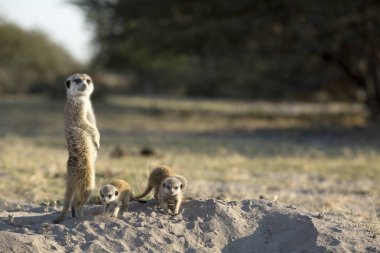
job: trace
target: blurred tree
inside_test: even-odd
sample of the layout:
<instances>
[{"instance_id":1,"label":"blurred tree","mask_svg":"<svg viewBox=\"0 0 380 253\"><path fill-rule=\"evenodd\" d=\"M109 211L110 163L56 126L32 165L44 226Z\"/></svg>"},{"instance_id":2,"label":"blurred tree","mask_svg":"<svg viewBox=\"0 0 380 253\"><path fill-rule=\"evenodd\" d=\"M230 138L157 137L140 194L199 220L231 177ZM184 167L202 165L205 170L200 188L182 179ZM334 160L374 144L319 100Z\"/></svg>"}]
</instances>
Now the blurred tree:
<instances>
[{"instance_id":1,"label":"blurred tree","mask_svg":"<svg viewBox=\"0 0 380 253\"><path fill-rule=\"evenodd\" d=\"M53 43L43 34L37 31L25 31L15 25L1 21L0 24L0 94L16 94L32 92L41 93L48 93L50 94L58 89L63 90L62 81L68 73L72 72L75 68L79 66L71 56L61 47ZM55 81L60 78L59 87ZM64 95L66 94L59 91Z\"/></svg>"},{"instance_id":2,"label":"blurred tree","mask_svg":"<svg viewBox=\"0 0 380 253\"><path fill-rule=\"evenodd\" d=\"M233 1L223 0L200 0L184 1L162 0L72 0L75 4L84 10L90 22L94 25L99 49L93 61L94 65L113 70L134 70L139 80L136 90L142 92L169 92L177 94L216 97L214 96L253 98L311 98L324 91L334 99L357 99L361 91L374 118L380 115L380 85L379 81L380 35L379 31L380 15L380 5L378 0L303 1L265 0L258 1L246 0Z\"/></svg>"}]
</instances>

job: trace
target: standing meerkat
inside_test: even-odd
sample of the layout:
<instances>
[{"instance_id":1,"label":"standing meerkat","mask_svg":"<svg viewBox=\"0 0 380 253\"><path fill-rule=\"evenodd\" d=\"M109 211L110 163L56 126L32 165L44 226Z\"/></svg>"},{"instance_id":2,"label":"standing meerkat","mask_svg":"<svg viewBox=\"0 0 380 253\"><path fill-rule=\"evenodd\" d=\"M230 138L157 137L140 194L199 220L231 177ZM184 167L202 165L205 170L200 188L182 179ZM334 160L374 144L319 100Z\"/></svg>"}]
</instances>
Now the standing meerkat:
<instances>
[{"instance_id":1,"label":"standing meerkat","mask_svg":"<svg viewBox=\"0 0 380 253\"><path fill-rule=\"evenodd\" d=\"M129 201L135 200L140 202L145 203L145 201L136 200L134 196L133 197L133 192L131 186L124 180L120 179L116 179L109 184L102 186L100 190L101 201L103 205L103 214L110 214L111 217L117 217L121 205L122 209L121 208L122 212L128 212Z\"/></svg>"},{"instance_id":2,"label":"standing meerkat","mask_svg":"<svg viewBox=\"0 0 380 253\"><path fill-rule=\"evenodd\" d=\"M73 74L66 79L67 100L65 108L64 131L68 149L68 154L66 188L63 210L58 218L54 220L54 223L59 223L64 219L69 208L71 205L72 217L83 216L83 206L87 201L91 193L95 186L95 163L99 147L100 135L96 126L95 116L92 107L90 96L94 89L94 85L90 76L86 74Z\"/></svg>"},{"instance_id":3,"label":"standing meerkat","mask_svg":"<svg viewBox=\"0 0 380 253\"><path fill-rule=\"evenodd\" d=\"M182 201L183 195L187 185L187 180L183 176L177 175L175 176L171 176L164 179L161 185L159 190L158 197L159 203L164 212L168 214L170 209L173 215L179 214L179 209Z\"/></svg>"}]
</instances>

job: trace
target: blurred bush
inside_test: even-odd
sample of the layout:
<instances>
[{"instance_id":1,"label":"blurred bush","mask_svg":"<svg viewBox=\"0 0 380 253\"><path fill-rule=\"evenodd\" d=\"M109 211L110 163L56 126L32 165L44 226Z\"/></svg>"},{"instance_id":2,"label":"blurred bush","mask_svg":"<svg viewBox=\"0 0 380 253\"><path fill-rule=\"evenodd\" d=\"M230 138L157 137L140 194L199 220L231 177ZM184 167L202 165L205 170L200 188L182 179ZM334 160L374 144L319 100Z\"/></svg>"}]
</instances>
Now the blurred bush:
<instances>
[{"instance_id":1,"label":"blurred bush","mask_svg":"<svg viewBox=\"0 0 380 253\"><path fill-rule=\"evenodd\" d=\"M129 92L152 94L167 94L212 97L319 100L357 100L366 102L374 115L380 115L380 4L378 0L345 0L329 1L297 0L293 1L277 0L241 0L237 1L221 0L200 0L186 1L164 0L123 0L72 0L73 3L81 8L94 28L98 51L92 60L93 67L124 74L128 72L134 75L133 82L127 87Z\"/></svg>"},{"instance_id":2,"label":"blurred bush","mask_svg":"<svg viewBox=\"0 0 380 253\"><path fill-rule=\"evenodd\" d=\"M61 47L52 42L42 33L38 31L26 31L13 24L2 21L0 23L0 94L10 94L33 93L45 94L53 96L61 94L65 95L63 81L69 73L76 71L82 67Z\"/></svg>"}]
</instances>

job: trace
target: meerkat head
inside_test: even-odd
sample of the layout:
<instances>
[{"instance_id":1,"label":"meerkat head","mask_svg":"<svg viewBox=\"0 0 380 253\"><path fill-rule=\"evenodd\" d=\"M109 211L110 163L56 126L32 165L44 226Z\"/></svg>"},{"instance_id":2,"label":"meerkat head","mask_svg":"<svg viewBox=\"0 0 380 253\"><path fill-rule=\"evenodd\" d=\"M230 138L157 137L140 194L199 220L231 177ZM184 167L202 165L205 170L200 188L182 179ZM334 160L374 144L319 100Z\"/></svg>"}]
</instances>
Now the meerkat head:
<instances>
[{"instance_id":1,"label":"meerkat head","mask_svg":"<svg viewBox=\"0 0 380 253\"><path fill-rule=\"evenodd\" d=\"M68 96L74 97L79 96L89 96L93 92L94 88L93 82L90 76L86 74L82 74L78 73L77 74L73 74L68 77L65 82L66 87Z\"/></svg>"},{"instance_id":2,"label":"meerkat head","mask_svg":"<svg viewBox=\"0 0 380 253\"><path fill-rule=\"evenodd\" d=\"M111 185L105 185L101 187L100 192L101 201L106 204L111 202L115 200L119 194L118 190L115 186Z\"/></svg>"},{"instance_id":3,"label":"meerkat head","mask_svg":"<svg viewBox=\"0 0 380 253\"><path fill-rule=\"evenodd\" d=\"M173 196L177 195L181 192L183 188L183 184L178 178L174 177L168 177L163 181L162 186L166 194Z\"/></svg>"}]
</instances>

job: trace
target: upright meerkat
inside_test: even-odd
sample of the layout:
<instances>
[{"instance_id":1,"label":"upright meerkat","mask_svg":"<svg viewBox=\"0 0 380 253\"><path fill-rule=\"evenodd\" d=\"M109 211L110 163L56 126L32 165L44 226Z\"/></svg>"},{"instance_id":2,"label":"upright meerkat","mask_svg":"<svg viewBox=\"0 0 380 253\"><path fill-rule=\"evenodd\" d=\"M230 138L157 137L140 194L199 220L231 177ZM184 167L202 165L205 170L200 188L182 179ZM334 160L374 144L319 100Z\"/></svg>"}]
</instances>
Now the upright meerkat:
<instances>
[{"instance_id":1,"label":"upright meerkat","mask_svg":"<svg viewBox=\"0 0 380 253\"><path fill-rule=\"evenodd\" d=\"M169 208L174 215L178 214L181 203L182 202L183 194L187 185L187 180L182 176L176 175L178 176L171 176L164 179L159 189L158 198L160 206L165 213L169 213Z\"/></svg>"},{"instance_id":2,"label":"upright meerkat","mask_svg":"<svg viewBox=\"0 0 380 253\"><path fill-rule=\"evenodd\" d=\"M108 184L101 187L100 192L101 199L103 206L103 214L107 215L108 213L112 217L117 217L121 205L122 207L122 212L128 211L129 201L135 200L144 203L147 201L141 201L134 198L131 186L124 180L120 179L117 179Z\"/></svg>"},{"instance_id":3,"label":"upright meerkat","mask_svg":"<svg viewBox=\"0 0 380 253\"><path fill-rule=\"evenodd\" d=\"M86 74L73 74L66 79L67 100L65 108L64 130L67 143L69 156L67 164L67 170L66 191L63 209L59 217L53 221L57 224L64 219L69 208L71 205L72 217L83 216L83 206L86 202L95 186L95 163L99 147L100 135L96 126L95 118L90 99L90 96L94 89L94 85L90 76Z\"/></svg>"},{"instance_id":4,"label":"upright meerkat","mask_svg":"<svg viewBox=\"0 0 380 253\"><path fill-rule=\"evenodd\" d=\"M154 198L158 200L160 205L164 210L167 214L168 209L163 208L165 205L174 203L174 198L178 199L178 208L182 200L182 196L186 189L187 185L187 180L183 176L175 174L175 171L168 166L163 165L152 170L149 176L148 180L148 184L145 191L141 194L134 198L139 199L146 197L154 188ZM173 213L178 213L178 209L173 209ZM178 190L182 191L179 194ZM178 186L180 188L174 188Z\"/></svg>"}]
</instances>

